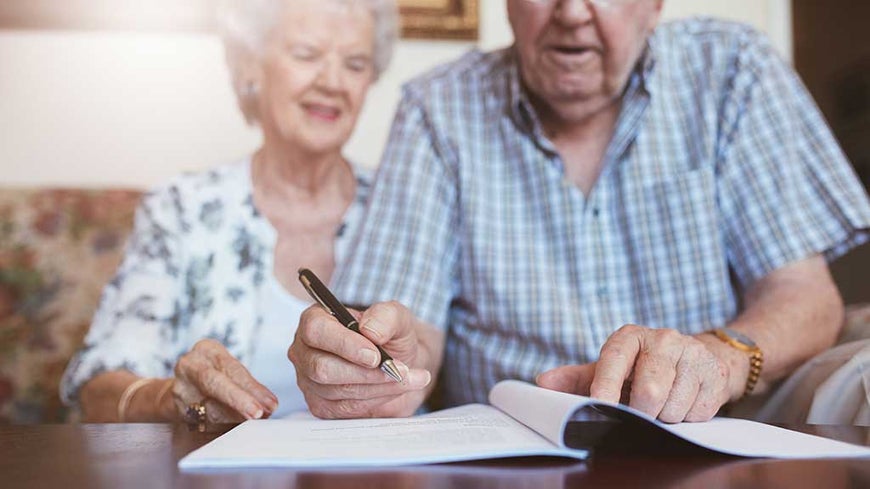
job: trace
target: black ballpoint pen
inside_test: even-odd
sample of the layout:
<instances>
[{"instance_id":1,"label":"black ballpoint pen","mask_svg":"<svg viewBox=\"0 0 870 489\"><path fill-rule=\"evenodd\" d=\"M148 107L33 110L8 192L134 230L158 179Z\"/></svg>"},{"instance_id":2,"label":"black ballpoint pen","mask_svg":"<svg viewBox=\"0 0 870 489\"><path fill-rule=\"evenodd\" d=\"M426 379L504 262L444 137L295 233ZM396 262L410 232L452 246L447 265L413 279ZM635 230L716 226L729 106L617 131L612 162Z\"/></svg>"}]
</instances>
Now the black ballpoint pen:
<instances>
[{"instance_id":1,"label":"black ballpoint pen","mask_svg":"<svg viewBox=\"0 0 870 489\"><path fill-rule=\"evenodd\" d=\"M345 327L359 334L362 334L359 329L359 324L346 308L342 305L322 282L309 270L301 267L298 271L300 281L311 297L340 322ZM402 382L403 379L391 356L387 353L378 345L376 345L381 357L380 368L389 376L398 382Z\"/></svg>"}]
</instances>

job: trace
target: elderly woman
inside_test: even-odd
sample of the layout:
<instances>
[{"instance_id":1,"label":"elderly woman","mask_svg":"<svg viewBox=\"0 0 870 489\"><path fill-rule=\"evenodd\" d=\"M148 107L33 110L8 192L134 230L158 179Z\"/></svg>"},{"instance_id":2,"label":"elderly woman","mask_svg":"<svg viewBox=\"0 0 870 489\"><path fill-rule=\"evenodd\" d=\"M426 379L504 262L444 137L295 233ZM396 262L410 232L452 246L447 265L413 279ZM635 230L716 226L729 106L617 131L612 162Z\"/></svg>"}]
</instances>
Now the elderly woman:
<instances>
[{"instance_id":1,"label":"elderly woman","mask_svg":"<svg viewBox=\"0 0 870 489\"><path fill-rule=\"evenodd\" d=\"M388 64L397 28L394 0L238 0L224 5L223 38L238 103L247 120L261 128L264 143L248 160L183 177L146 195L137 213L135 227L118 273L106 289L83 348L68 366L60 391L66 403L80 408L83 419L90 421L162 421L183 419L200 421L229 422L278 415L306 408L287 354L301 313L311 302L295 278L297 268L305 265L327 281L345 253L358 220L368 184L363 176L340 153L352 132L369 87Z\"/></svg>"}]
</instances>

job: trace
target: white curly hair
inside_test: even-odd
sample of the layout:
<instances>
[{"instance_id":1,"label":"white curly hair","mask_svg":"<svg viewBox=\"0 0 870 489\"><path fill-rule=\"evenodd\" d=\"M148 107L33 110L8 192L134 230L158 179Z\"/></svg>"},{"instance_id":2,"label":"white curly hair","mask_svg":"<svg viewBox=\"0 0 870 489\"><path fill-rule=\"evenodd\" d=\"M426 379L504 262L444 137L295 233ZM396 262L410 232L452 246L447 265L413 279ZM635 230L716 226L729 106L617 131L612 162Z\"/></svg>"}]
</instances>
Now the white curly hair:
<instances>
[{"instance_id":1,"label":"white curly hair","mask_svg":"<svg viewBox=\"0 0 870 489\"><path fill-rule=\"evenodd\" d=\"M243 114L249 123L254 124L258 123L258 115L255 101L250 96L250 88L245 77L245 68L261 53L267 37L279 18L282 9L292 4L295 0L222 0L219 4L217 12L218 29L223 42L234 91ZM373 66L375 79L386 69L392 57L394 45L398 35L398 14L395 0L322 0L343 4L365 7L372 15L374 22Z\"/></svg>"}]
</instances>

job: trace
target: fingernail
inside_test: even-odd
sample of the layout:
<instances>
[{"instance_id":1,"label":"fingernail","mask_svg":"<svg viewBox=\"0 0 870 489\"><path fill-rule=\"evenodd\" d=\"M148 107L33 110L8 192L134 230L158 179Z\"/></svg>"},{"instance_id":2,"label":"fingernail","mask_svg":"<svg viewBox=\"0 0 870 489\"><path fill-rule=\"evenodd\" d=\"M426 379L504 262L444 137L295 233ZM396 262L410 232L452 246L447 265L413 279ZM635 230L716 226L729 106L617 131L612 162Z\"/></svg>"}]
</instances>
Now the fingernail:
<instances>
[{"instance_id":1,"label":"fingernail","mask_svg":"<svg viewBox=\"0 0 870 489\"><path fill-rule=\"evenodd\" d=\"M548 375L545 371L536 375L535 380L535 385L546 388L551 389L557 388L558 384L554 380L553 375Z\"/></svg>"},{"instance_id":2,"label":"fingernail","mask_svg":"<svg viewBox=\"0 0 870 489\"><path fill-rule=\"evenodd\" d=\"M277 399L270 399L267 406L270 413L274 413L278 408L279 404Z\"/></svg>"},{"instance_id":3,"label":"fingernail","mask_svg":"<svg viewBox=\"0 0 870 489\"><path fill-rule=\"evenodd\" d=\"M269 392L259 396L258 399L261 406L265 408L265 411L269 412L273 412L277 409L278 403L278 399L273 393Z\"/></svg>"},{"instance_id":4,"label":"fingernail","mask_svg":"<svg viewBox=\"0 0 870 489\"><path fill-rule=\"evenodd\" d=\"M420 389L424 388L430 384L432 376L428 370L418 370L413 372L409 372L408 376L409 380L409 386Z\"/></svg>"},{"instance_id":5,"label":"fingernail","mask_svg":"<svg viewBox=\"0 0 870 489\"><path fill-rule=\"evenodd\" d=\"M263 410L258 408L258 409L253 410L249 410L249 415L250 419L258 419L262 418L263 414Z\"/></svg>"},{"instance_id":6,"label":"fingernail","mask_svg":"<svg viewBox=\"0 0 870 489\"><path fill-rule=\"evenodd\" d=\"M368 331L372 339L381 340L383 339L383 335L381 331L385 329L381 323L375 319L369 318L363 324L362 328Z\"/></svg>"},{"instance_id":7,"label":"fingernail","mask_svg":"<svg viewBox=\"0 0 870 489\"><path fill-rule=\"evenodd\" d=\"M366 365L373 367L378 366L380 359L379 353L375 351L370 349L365 348L359 350L358 356L360 361Z\"/></svg>"},{"instance_id":8,"label":"fingernail","mask_svg":"<svg viewBox=\"0 0 870 489\"><path fill-rule=\"evenodd\" d=\"M394 359L394 364L399 372L402 378L402 382L401 383L405 385L409 385L410 381L410 369L407 365L400 361Z\"/></svg>"}]
</instances>

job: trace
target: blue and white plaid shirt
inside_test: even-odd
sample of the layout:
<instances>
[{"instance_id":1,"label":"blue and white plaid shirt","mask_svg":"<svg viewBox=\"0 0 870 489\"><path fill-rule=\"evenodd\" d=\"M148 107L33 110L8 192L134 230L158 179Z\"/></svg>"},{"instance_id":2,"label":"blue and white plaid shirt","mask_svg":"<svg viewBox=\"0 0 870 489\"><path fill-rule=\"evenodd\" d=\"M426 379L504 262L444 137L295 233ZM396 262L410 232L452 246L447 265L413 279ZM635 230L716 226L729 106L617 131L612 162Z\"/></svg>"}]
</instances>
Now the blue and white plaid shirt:
<instances>
[{"instance_id":1,"label":"blue and white plaid shirt","mask_svg":"<svg viewBox=\"0 0 870 489\"><path fill-rule=\"evenodd\" d=\"M485 401L490 386L504 378L532 380L536 374L559 365L593 361L608 336L625 323L674 328L689 335L727 324L737 316L739 291L779 267L821 252L830 259L869 239L870 202L802 83L762 36L746 27L712 20L689 20L659 26L628 85L616 131L605 156L605 167L588 196L566 179L561 158L545 135L522 89L513 51L473 52L406 85L357 246L339 274L337 292L347 303L362 304L395 299L409 307L418 317L449 332L441 380L446 404Z\"/></svg>"}]
</instances>

